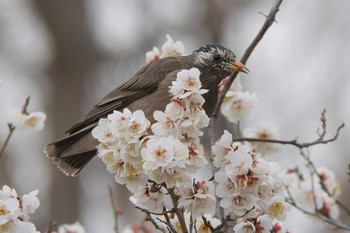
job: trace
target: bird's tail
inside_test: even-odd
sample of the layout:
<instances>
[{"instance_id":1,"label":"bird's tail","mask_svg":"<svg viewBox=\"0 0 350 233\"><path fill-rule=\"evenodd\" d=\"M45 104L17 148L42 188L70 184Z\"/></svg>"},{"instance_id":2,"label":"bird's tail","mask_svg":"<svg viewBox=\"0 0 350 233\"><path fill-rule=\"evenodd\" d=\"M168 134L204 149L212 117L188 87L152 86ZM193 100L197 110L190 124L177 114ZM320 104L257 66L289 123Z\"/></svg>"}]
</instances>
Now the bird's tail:
<instances>
[{"instance_id":1,"label":"bird's tail","mask_svg":"<svg viewBox=\"0 0 350 233\"><path fill-rule=\"evenodd\" d=\"M91 130L96 126L94 124L80 130L66 137L47 145L45 148L45 152L47 156L53 160L56 165L67 175L73 176L77 176L92 160L96 156L97 152L97 147L98 141L92 137Z\"/></svg>"}]
</instances>

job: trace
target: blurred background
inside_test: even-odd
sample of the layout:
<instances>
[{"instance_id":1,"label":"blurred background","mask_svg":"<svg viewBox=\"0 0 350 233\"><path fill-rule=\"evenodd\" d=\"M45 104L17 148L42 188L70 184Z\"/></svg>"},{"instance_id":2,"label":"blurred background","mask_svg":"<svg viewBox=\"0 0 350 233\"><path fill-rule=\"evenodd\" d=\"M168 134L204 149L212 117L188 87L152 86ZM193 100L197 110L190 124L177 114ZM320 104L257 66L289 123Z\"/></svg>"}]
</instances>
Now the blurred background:
<instances>
[{"instance_id":1,"label":"blurred background","mask_svg":"<svg viewBox=\"0 0 350 233\"><path fill-rule=\"evenodd\" d=\"M79 220L89 232L113 232L113 215L109 200L107 186L113 187L117 204L125 213L121 220L122 225L139 221L135 217L137 212L128 202L129 192L115 182L112 175L108 173L100 160L96 160L77 178L67 177L57 169L43 153L43 149L46 144L62 136L65 130L82 116L104 95L126 80L145 64L145 53L155 46L160 47L165 41L165 35L169 34L176 40L182 40L188 54L201 45L214 42L226 45L240 57L257 33L266 18L259 12L268 13L273 1L218 0L206 1L108 0L101 1L93 0L29 0L0 0L0 104L2 113L0 119L0 137L2 143L7 134L6 123L11 120L12 112L21 108L27 95L31 96L29 111L45 111L48 117L44 131L36 133L24 133L16 131L0 163L0 186L6 184L16 189L20 195L38 188L41 205L34 215L32 220L41 231L45 231L50 219L60 223L70 223ZM283 2L277 20L257 47L247 64L251 72L249 76L242 76L243 89L257 94L259 104L253 118L242 124L254 126L261 121L272 123L278 128L282 139L293 139L297 137L301 141L315 140L321 112L325 107L331 136L341 122L350 123L349 61L350 47L350 2L346 0L294 0ZM349 163L349 128L345 128L335 143L311 148L310 152L317 166L326 166L335 172L343 188L342 201L350 206L347 167ZM294 232L329 232L333 229L322 226L294 211L287 221ZM305 165L296 149L285 145L279 154L268 157L269 160L278 160L285 166ZM342 220L349 223L348 216L341 214Z\"/></svg>"}]
</instances>

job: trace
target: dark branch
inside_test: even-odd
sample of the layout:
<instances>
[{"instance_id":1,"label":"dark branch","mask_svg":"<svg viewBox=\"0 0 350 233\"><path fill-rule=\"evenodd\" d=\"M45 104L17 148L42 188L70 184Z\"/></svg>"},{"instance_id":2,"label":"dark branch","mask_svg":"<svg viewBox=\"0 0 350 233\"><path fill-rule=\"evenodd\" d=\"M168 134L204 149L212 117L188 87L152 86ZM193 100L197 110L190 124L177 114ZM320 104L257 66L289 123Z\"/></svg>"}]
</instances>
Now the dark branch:
<instances>
[{"instance_id":1,"label":"dark branch","mask_svg":"<svg viewBox=\"0 0 350 233\"><path fill-rule=\"evenodd\" d=\"M252 53L265 34L266 32L273 23L275 20L276 15L282 2L282 0L276 0L271 8L269 13L266 17L266 19L262 27L253 41L250 45L246 50L241 60L242 63L245 64ZM234 72L228 79L223 89L220 93L218 101L213 114L211 118L211 122L215 121L218 115L221 106L225 96L231 85L235 79L238 74L238 72Z\"/></svg>"},{"instance_id":2,"label":"dark branch","mask_svg":"<svg viewBox=\"0 0 350 233\"><path fill-rule=\"evenodd\" d=\"M9 143L10 140L12 135L13 135L14 129L15 131L15 127L12 123L8 123L8 126L9 132L0 150L0 160L3 155L5 150L5 149Z\"/></svg>"},{"instance_id":3,"label":"dark branch","mask_svg":"<svg viewBox=\"0 0 350 233\"><path fill-rule=\"evenodd\" d=\"M325 139L325 138L327 131L326 117L325 116L326 110L323 110L320 120L321 120L321 132L317 129L318 138L313 141L309 142L303 143L298 142L297 139L291 140L282 140L272 139L252 138L239 138L233 139L233 141L242 142L254 142L273 143L287 145L292 145L297 147L300 149L306 148L320 144L327 144L327 143L336 141L339 135L342 128L344 128L345 124L343 123L338 127L334 136L328 139Z\"/></svg>"}]
</instances>

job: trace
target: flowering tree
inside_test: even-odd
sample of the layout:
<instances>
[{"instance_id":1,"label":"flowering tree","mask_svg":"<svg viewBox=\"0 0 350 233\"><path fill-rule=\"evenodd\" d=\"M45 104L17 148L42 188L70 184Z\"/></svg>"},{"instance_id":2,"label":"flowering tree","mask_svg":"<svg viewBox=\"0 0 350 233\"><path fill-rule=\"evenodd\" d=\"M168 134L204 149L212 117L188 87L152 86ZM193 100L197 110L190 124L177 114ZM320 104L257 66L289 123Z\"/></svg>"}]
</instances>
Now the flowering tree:
<instances>
[{"instance_id":1,"label":"flowering tree","mask_svg":"<svg viewBox=\"0 0 350 233\"><path fill-rule=\"evenodd\" d=\"M161 232L246 232L269 233L290 232L284 221L293 207L310 216L341 229L350 230L350 226L338 221L341 209L349 215L350 210L338 200L340 188L332 171L324 167L317 168L310 158L307 148L336 140L343 125L339 126L335 135L326 140L327 125L325 111L321 115L321 129L318 133L318 138L311 142L300 142L296 140L279 140L277 129L267 123L260 123L256 127L246 126L243 130L240 121L251 117L257 104L257 96L243 90L236 72L219 85L220 98L211 120L202 108L206 100L201 96L208 91L201 88L200 71L194 68L177 72L177 78L168 90L172 98L163 111L155 111L152 119L147 119L142 109L132 112L127 108L122 111L114 111L105 118L101 118L92 132L92 136L99 141L98 154L106 166L107 170L114 175L116 182L126 186L131 193L130 200L136 208L145 214L145 221L151 222L155 229ZM4 186L0 192L0 232L37 232L33 223L29 221L31 216L39 206L37 190L19 197L14 189ZM37 130L42 130L46 116L43 112L29 113L27 109L29 102L27 98L22 111L17 117L16 122L8 124L9 134L1 149L0 158L16 127ZM270 153L278 153L280 146L287 144L299 148L301 156L307 163L307 169L297 167L283 168L276 162L268 161L264 156ZM165 57L184 55L185 47L181 41L176 42L167 34L167 40L162 47L162 52L155 46L152 51L146 53L146 62L150 63ZM276 0L261 30L243 57L241 62L245 63L256 46L272 23L282 1ZM216 119L220 110L227 120L236 125L237 133L230 133L226 129L222 135L216 133ZM78 222L71 225L64 224L58 227L58 232L86 232ZM201 139L204 127L210 127L211 151L205 151ZM143 224L126 226L123 232L151 232L152 230ZM197 172L203 168L211 172L209 179L203 179ZM116 211L116 221L121 213ZM117 220L115 230L119 231ZM50 226L47 232L53 232ZM115 208L112 197L111 204Z\"/></svg>"}]
</instances>

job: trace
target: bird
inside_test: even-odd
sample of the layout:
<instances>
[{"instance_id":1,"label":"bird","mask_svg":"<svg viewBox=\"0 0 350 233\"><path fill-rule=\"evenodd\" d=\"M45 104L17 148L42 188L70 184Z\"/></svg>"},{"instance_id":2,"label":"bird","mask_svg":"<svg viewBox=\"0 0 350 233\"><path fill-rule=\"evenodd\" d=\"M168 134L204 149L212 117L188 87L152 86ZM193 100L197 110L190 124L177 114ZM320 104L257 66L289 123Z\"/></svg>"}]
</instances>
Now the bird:
<instances>
[{"instance_id":1,"label":"bird","mask_svg":"<svg viewBox=\"0 0 350 233\"><path fill-rule=\"evenodd\" d=\"M203 95L205 101L203 108L208 116L211 116L217 103L219 91L218 86L221 81L230 75L235 72L241 72L248 73L248 69L240 61L236 59L236 55L229 49L222 45L214 44L208 44L200 47L187 56L177 56L161 58L146 65L137 72L126 82L113 90L104 97L79 121L70 127L66 132L67 136L51 143L46 146L44 150L46 154L66 175L73 176L79 175L82 171L97 155L97 146L99 142L93 138L91 132L93 128L97 126L99 119L104 118L115 110L122 111L127 107L130 111L143 110L147 118L151 119L155 110L164 110L171 98L169 88L175 80L178 72L185 69L197 68L200 72L200 80L202 84L202 88L210 90Z\"/></svg>"}]
</instances>

